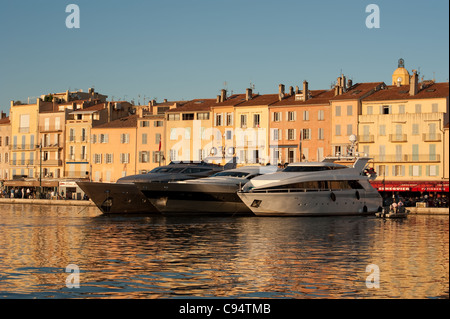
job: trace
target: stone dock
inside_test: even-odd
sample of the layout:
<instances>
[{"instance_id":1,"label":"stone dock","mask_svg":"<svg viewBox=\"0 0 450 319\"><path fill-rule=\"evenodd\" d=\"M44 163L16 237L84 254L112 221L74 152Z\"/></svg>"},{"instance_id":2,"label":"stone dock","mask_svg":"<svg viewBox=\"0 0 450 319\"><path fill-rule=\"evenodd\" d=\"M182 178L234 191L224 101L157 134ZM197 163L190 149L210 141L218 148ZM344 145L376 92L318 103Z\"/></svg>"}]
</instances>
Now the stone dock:
<instances>
[{"instance_id":1,"label":"stone dock","mask_svg":"<svg viewBox=\"0 0 450 319\"><path fill-rule=\"evenodd\" d=\"M0 204L19 204L42 205L65 206L88 206L97 207L91 200L60 200L38 199L20 199L16 198L12 199L8 198L0 198ZM406 207L412 215L449 215L449 208L425 207Z\"/></svg>"}]
</instances>

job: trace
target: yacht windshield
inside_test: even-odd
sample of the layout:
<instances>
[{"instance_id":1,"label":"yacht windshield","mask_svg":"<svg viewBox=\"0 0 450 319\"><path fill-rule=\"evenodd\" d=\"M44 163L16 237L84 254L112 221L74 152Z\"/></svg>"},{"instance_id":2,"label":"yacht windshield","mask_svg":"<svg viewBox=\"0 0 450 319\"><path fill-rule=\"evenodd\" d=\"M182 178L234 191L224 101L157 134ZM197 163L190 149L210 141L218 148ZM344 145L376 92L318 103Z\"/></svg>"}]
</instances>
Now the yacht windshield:
<instances>
[{"instance_id":1,"label":"yacht windshield","mask_svg":"<svg viewBox=\"0 0 450 319\"><path fill-rule=\"evenodd\" d=\"M176 173L181 171L185 168L180 168L162 167L158 167L148 172L151 173Z\"/></svg>"},{"instance_id":2,"label":"yacht windshield","mask_svg":"<svg viewBox=\"0 0 450 319\"><path fill-rule=\"evenodd\" d=\"M222 172L217 173L211 176L214 176L212 177L220 176L237 177L239 178L244 177L245 177L250 174L246 172L235 172L237 171L231 172L224 171Z\"/></svg>"},{"instance_id":3,"label":"yacht windshield","mask_svg":"<svg viewBox=\"0 0 450 319\"><path fill-rule=\"evenodd\" d=\"M288 166L282 171L285 172L306 172L321 171L339 169L344 168L346 167L341 167L321 166Z\"/></svg>"}]
</instances>

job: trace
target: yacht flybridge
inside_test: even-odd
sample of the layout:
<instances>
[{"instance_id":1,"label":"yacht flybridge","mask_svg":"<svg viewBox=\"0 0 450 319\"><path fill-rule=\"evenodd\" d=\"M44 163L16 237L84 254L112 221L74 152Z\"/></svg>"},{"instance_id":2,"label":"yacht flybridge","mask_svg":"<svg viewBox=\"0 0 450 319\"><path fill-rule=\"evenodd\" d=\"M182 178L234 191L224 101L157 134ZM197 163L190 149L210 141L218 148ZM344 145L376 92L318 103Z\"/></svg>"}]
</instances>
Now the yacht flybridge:
<instances>
[{"instance_id":1,"label":"yacht flybridge","mask_svg":"<svg viewBox=\"0 0 450 319\"><path fill-rule=\"evenodd\" d=\"M336 215L351 215L374 214L382 208L382 199L376 189L371 186L365 170L370 157L358 157L351 166L334 163L344 158L327 158L321 162L304 162L290 164L281 172L259 176L252 179L237 194L256 216L313 216Z\"/></svg>"}]
</instances>

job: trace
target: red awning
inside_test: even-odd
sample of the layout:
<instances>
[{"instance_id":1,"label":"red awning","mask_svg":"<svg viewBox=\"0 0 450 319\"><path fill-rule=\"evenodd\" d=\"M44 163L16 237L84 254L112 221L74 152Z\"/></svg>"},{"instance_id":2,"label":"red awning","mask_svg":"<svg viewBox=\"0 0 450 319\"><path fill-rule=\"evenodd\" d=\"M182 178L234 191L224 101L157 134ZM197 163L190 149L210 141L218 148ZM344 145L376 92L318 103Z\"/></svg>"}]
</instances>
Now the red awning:
<instances>
[{"instance_id":1,"label":"red awning","mask_svg":"<svg viewBox=\"0 0 450 319\"><path fill-rule=\"evenodd\" d=\"M378 182L371 182L372 186L379 191L401 191L424 192L449 192L449 182L445 181L446 182L431 182L427 181L419 182L413 182L391 181L386 181L385 183L376 181Z\"/></svg>"}]
</instances>

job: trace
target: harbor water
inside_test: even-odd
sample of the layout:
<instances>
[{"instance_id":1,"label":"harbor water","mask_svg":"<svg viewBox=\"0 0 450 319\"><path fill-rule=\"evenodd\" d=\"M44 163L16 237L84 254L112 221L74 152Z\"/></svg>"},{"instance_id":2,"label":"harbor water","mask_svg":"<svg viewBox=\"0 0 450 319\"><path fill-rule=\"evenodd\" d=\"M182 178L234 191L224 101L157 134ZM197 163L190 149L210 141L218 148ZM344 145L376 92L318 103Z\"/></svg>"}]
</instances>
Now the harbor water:
<instances>
[{"instance_id":1,"label":"harbor water","mask_svg":"<svg viewBox=\"0 0 450 319\"><path fill-rule=\"evenodd\" d=\"M0 298L24 299L101 298L153 299L168 298L291 298L295 299L318 298L449 298L449 216L429 215L411 215L402 220L385 220L372 217L244 217L182 216L178 217L150 216L104 216L94 207L77 207L11 204L0 204Z\"/></svg>"}]
</instances>

